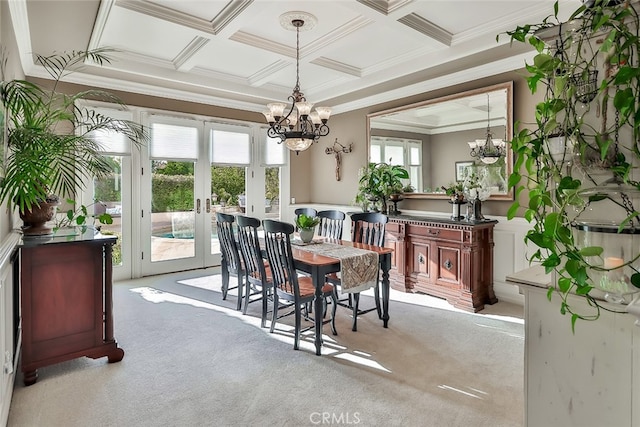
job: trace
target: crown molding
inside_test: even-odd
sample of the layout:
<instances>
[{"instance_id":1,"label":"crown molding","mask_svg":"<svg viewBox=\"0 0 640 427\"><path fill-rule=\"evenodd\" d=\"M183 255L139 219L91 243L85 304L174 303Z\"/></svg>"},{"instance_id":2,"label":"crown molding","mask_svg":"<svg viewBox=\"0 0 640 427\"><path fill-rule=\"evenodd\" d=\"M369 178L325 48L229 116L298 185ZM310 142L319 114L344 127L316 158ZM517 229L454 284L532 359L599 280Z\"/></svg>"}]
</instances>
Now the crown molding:
<instances>
[{"instance_id":1,"label":"crown molding","mask_svg":"<svg viewBox=\"0 0 640 427\"><path fill-rule=\"evenodd\" d=\"M244 31L237 31L228 38L228 39L260 49L269 51L281 55L292 58L296 58L296 49L270 40L267 40L262 37L251 34ZM301 49L301 57L302 53L303 49Z\"/></svg>"},{"instance_id":2,"label":"crown molding","mask_svg":"<svg viewBox=\"0 0 640 427\"><path fill-rule=\"evenodd\" d=\"M362 77L362 71L360 68L348 65L341 62L322 57L309 61L313 64L342 73L357 77Z\"/></svg>"},{"instance_id":3,"label":"crown molding","mask_svg":"<svg viewBox=\"0 0 640 427\"><path fill-rule=\"evenodd\" d=\"M403 7L404 6L413 2L413 0L356 0L360 3L386 16Z\"/></svg>"},{"instance_id":4,"label":"crown molding","mask_svg":"<svg viewBox=\"0 0 640 427\"><path fill-rule=\"evenodd\" d=\"M21 65L24 73L27 74L34 68L34 63L32 53L32 49L29 23L27 11L27 0L14 0L8 2L12 22L20 56Z\"/></svg>"},{"instance_id":5,"label":"crown molding","mask_svg":"<svg viewBox=\"0 0 640 427\"><path fill-rule=\"evenodd\" d=\"M190 62L194 55L208 43L209 43L210 39L198 36L197 36L174 58L173 63L175 69L184 72L189 71L193 66Z\"/></svg>"},{"instance_id":6,"label":"crown molding","mask_svg":"<svg viewBox=\"0 0 640 427\"><path fill-rule=\"evenodd\" d=\"M396 100L418 94L451 86L482 78L488 77L505 72L523 68L527 60L531 60L534 53L530 52L469 68L411 85L362 98L356 101L341 104L332 106L333 114L338 114Z\"/></svg>"},{"instance_id":7,"label":"crown molding","mask_svg":"<svg viewBox=\"0 0 640 427\"><path fill-rule=\"evenodd\" d=\"M427 20L415 13L411 13L397 20L401 23L441 43L446 46L451 46L453 34Z\"/></svg>"},{"instance_id":8,"label":"crown molding","mask_svg":"<svg viewBox=\"0 0 640 427\"><path fill-rule=\"evenodd\" d=\"M261 86L268 82L273 74L282 70L290 65L290 62L285 60L279 60L263 68L249 77L248 81L251 86L256 87Z\"/></svg>"},{"instance_id":9,"label":"crown molding","mask_svg":"<svg viewBox=\"0 0 640 427\"><path fill-rule=\"evenodd\" d=\"M146 1L126 0L116 0L116 6L126 9L179 25L200 31L208 34L215 35L216 33L211 22L203 19L199 19L194 17L174 10L158 4Z\"/></svg>"}]
</instances>

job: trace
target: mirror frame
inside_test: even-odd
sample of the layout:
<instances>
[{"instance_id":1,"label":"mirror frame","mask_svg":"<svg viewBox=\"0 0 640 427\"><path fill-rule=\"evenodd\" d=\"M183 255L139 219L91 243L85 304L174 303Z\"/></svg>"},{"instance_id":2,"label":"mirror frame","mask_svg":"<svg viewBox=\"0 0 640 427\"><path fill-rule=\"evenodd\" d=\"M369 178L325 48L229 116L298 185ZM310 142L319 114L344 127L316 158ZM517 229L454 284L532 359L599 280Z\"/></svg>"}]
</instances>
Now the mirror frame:
<instances>
[{"instance_id":1,"label":"mirror frame","mask_svg":"<svg viewBox=\"0 0 640 427\"><path fill-rule=\"evenodd\" d=\"M401 111L422 107L439 103L499 90L506 90L507 113L506 122L506 136L507 142L505 160L506 169L505 180L507 181L513 170L513 154L511 148L510 142L513 137L513 82L510 81L502 83L445 96L371 113L366 115L367 161L370 159L371 139L371 120L377 117ZM404 199L449 199L444 193L403 193ZM514 200L514 191L511 187L506 193L493 194L486 200Z\"/></svg>"}]
</instances>

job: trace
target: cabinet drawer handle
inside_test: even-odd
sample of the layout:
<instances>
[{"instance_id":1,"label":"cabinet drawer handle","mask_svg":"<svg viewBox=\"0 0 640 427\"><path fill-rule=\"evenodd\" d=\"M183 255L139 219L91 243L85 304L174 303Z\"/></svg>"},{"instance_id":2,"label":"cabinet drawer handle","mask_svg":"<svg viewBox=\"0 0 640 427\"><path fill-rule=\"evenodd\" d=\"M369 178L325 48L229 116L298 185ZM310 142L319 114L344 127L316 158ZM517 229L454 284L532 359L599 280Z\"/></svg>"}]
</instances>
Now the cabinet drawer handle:
<instances>
[{"instance_id":1,"label":"cabinet drawer handle","mask_svg":"<svg viewBox=\"0 0 640 427\"><path fill-rule=\"evenodd\" d=\"M428 234L434 236L438 236L439 234L439 230L428 230Z\"/></svg>"},{"instance_id":2,"label":"cabinet drawer handle","mask_svg":"<svg viewBox=\"0 0 640 427\"><path fill-rule=\"evenodd\" d=\"M425 258L423 254L419 254L418 257L418 263L421 264L425 264Z\"/></svg>"},{"instance_id":3,"label":"cabinet drawer handle","mask_svg":"<svg viewBox=\"0 0 640 427\"><path fill-rule=\"evenodd\" d=\"M451 269L453 265L452 262L448 259L443 263L444 267L448 270L452 270Z\"/></svg>"}]
</instances>

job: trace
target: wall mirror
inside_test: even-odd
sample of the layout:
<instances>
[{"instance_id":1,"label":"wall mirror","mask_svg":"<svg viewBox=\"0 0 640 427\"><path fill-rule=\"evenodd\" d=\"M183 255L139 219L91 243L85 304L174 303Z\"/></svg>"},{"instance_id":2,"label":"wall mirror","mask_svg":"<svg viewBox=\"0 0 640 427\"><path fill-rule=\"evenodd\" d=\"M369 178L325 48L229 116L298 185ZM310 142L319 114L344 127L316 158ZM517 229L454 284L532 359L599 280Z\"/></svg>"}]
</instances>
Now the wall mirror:
<instances>
[{"instance_id":1,"label":"wall mirror","mask_svg":"<svg viewBox=\"0 0 640 427\"><path fill-rule=\"evenodd\" d=\"M368 143L368 154L370 161L405 165L411 176L411 184L417 190L413 193L405 193L405 198L446 198L442 186L448 187L461 179L467 170L480 170L486 178L485 184L490 187L490 200L513 200L513 190L508 190L507 181L513 167L513 156L509 143L505 148L505 155L491 165L472 155L469 142L486 141L488 130L493 140L510 141L512 137L513 115L513 86L512 81L500 84L373 113L367 116Z\"/></svg>"}]
</instances>

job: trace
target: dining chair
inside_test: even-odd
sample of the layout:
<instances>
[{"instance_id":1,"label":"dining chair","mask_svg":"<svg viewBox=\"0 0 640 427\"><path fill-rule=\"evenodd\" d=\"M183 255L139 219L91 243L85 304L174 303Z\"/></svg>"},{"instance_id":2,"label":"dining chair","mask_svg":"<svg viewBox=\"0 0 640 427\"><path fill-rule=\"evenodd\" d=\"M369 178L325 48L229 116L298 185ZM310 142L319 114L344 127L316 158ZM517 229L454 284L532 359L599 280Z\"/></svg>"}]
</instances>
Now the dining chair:
<instances>
[{"instance_id":1,"label":"dining chair","mask_svg":"<svg viewBox=\"0 0 640 427\"><path fill-rule=\"evenodd\" d=\"M317 212L317 216L320 220L317 229L317 234L323 237L340 240L342 239L344 221L346 217L345 213L337 210L325 210Z\"/></svg>"},{"instance_id":2,"label":"dining chair","mask_svg":"<svg viewBox=\"0 0 640 427\"><path fill-rule=\"evenodd\" d=\"M233 228L235 216L218 212L216 216L217 233L220 245L221 253L222 287L222 299L226 300L229 290L238 288L237 310L241 310L243 291L243 280L245 275ZM229 287L230 276L237 276L237 286Z\"/></svg>"},{"instance_id":3,"label":"dining chair","mask_svg":"<svg viewBox=\"0 0 640 427\"><path fill-rule=\"evenodd\" d=\"M274 298L271 327L270 332L274 332L277 319L293 314L295 315L294 338L294 350L298 350L301 331L301 323L304 306L315 299L315 289L312 278L308 276L298 276L295 266L290 237L294 230L294 226L288 223L272 220L263 220L263 226L265 233L265 247L273 278L274 290L273 294ZM330 297L333 302L330 322L333 335L337 335L335 323L336 302L334 288L330 283L325 282L322 289L323 298ZM292 308L293 310L278 316L279 306L281 302L288 305L281 308ZM314 320L305 315L306 320Z\"/></svg>"},{"instance_id":4,"label":"dining chair","mask_svg":"<svg viewBox=\"0 0 640 427\"><path fill-rule=\"evenodd\" d=\"M261 327L265 328L267 316L268 300L272 295L273 280L270 267L263 257L257 230L261 224L259 219L240 215L236 217L237 226L238 242L243 261L245 274L245 300L242 314L246 314L248 306L251 302L262 301L262 308ZM251 299L251 296L261 294L261 297Z\"/></svg>"},{"instance_id":5,"label":"dining chair","mask_svg":"<svg viewBox=\"0 0 640 427\"><path fill-rule=\"evenodd\" d=\"M389 218L384 214L373 212L364 212L351 214L352 227L351 234L351 241L361 243L383 247L385 239L385 228ZM359 301L360 293L349 293L347 298L340 300L338 295L335 297L340 305L350 308L353 313L352 330L357 332L357 317L371 311L376 310L379 318L382 318L382 314L379 291L379 277L374 288L374 294L375 308L359 310ZM335 294L340 286L340 279L335 275L331 275L326 279L334 285Z\"/></svg>"}]
</instances>

